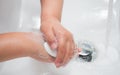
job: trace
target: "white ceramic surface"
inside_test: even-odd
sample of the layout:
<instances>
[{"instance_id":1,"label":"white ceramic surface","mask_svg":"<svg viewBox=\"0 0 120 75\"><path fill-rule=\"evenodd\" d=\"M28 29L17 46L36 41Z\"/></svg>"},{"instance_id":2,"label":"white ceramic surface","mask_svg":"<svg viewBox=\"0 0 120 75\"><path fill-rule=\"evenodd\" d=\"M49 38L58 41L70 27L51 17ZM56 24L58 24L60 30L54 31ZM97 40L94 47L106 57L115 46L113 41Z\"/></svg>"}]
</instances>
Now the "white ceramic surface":
<instances>
[{"instance_id":1,"label":"white ceramic surface","mask_svg":"<svg viewBox=\"0 0 120 75\"><path fill-rule=\"evenodd\" d=\"M116 35L120 33L114 30L118 30L120 29L115 29L119 27L119 11L120 1L118 0L114 0L113 8L114 10L114 15L112 15L113 19L111 21L111 16L109 15L108 17L108 10L112 10L108 8L109 4L109 0L65 0L64 3L62 22L63 26L72 32L74 36L75 40L88 40L94 43L97 49L97 57L94 62L86 63L84 63L76 61L71 61L66 67L62 67L58 69L56 68L54 64L50 64L41 62L39 62L30 58L21 58L12 60L5 62L1 70L0 71L0 75L120 75L120 48L118 45L119 42L118 37L116 40ZM38 29L40 24L40 20L39 16L40 10L39 0L0 0L0 12L1 10L0 14L0 29L1 33L12 31L30 31L33 29ZM112 45L111 43L107 50L106 50L105 46L106 46L106 36L107 36L106 32L107 28L109 30L113 30L112 34L110 33L108 34L114 35L110 38L110 36L107 39L110 39L110 41L112 41ZM111 28L115 28L113 29L109 28L108 23L109 25L108 21L116 25ZM113 39L115 40L111 40L111 39Z\"/></svg>"}]
</instances>

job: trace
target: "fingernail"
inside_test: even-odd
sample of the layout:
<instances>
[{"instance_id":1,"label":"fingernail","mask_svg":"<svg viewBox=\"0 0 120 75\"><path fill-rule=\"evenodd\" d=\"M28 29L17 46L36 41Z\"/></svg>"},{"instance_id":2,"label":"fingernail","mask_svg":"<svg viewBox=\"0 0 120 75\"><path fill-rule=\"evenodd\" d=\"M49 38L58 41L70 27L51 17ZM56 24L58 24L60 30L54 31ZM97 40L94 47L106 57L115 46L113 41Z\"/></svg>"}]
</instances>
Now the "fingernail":
<instances>
[{"instance_id":1,"label":"fingernail","mask_svg":"<svg viewBox=\"0 0 120 75\"><path fill-rule=\"evenodd\" d=\"M61 65L61 62L59 61L55 61L55 64L58 69Z\"/></svg>"},{"instance_id":2,"label":"fingernail","mask_svg":"<svg viewBox=\"0 0 120 75\"><path fill-rule=\"evenodd\" d=\"M81 52L82 49L80 48L78 48L78 52Z\"/></svg>"},{"instance_id":3,"label":"fingernail","mask_svg":"<svg viewBox=\"0 0 120 75\"><path fill-rule=\"evenodd\" d=\"M57 43L54 42L51 46L51 49L54 50L57 48Z\"/></svg>"},{"instance_id":4,"label":"fingernail","mask_svg":"<svg viewBox=\"0 0 120 75\"><path fill-rule=\"evenodd\" d=\"M60 63L59 63L57 63L55 64L58 69L61 65Z\"/></svg>"}]
</instances>

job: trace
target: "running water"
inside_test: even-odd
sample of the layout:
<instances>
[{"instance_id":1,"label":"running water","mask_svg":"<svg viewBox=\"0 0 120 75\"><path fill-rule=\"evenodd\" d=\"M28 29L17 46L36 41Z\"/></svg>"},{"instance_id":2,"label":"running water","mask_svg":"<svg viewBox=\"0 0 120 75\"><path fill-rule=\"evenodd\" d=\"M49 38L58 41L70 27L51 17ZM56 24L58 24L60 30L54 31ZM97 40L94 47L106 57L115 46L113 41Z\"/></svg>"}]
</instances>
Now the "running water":
<instances>
[{"instance_id":1,"label":"running water","mask_svg":"<svg viewBox=\"0 0 120 75\"><path fill-rule=\"evenodd\" d=\"M105 44L97 44L97 47L99 52L98 53L98 57L96 61L98 65L99 62L99 64L104 65L112 64L118 61L119 59L119 54L118 50L119 52L117 45L118 47L119 39L120 41L119 37L120 39L119 34L120 36L119 32L120 30L119 23L119 19L120 15L119 17L120 13L119 14L120 11L117 9L116 11L115 6L115 0L109 0L108 9L108 15L107 20L108 18L107 22L106 31L106 35L105 42L106 40Z\"/></svg>"},{"instance_id":2,"label":"running water","mask_svg":"<svg viewBox=\"0 0 120 75\"><path fill-rule=\"evenodd\" d=\"M108 11L108 18L106 30L106 43L105 47L106 45L106 50L107 50L110 42L110 38L111 30L112 27L111 27L113 24L113 16L114 18L113 11L113 0L109 0Z\"/></svg>"},{"instance_id":3,"label":"running water","mask_svg":"<svg viewBox=\"0 0 120 75\"><path fill-rule=\"evenodd\" d=\"M120 38L120 15L119 11L120 13L120 8L119 7L115 7L119 4L119 1L113 0L109 0L108 14L108 21L106 31L106 51L108 47L111 46L115 47L119 44L120 40L119 42Z\"/></svg>"}]
</instances>

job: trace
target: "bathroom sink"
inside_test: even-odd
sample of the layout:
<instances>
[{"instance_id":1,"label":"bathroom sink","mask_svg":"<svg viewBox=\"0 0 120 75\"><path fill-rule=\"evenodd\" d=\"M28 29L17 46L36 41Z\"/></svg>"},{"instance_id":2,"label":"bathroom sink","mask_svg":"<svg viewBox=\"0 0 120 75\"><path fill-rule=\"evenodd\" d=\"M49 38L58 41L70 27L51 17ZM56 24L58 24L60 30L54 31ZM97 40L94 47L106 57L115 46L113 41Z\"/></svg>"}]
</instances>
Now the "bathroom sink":
<instances>
[{"instance_id":1,"label":"bathroom sink","mask_svg":"<svg viewBox=\"0 0 120 75\"><path fill-rule=\"evenodd\" d=\"M113 29L113 35L112 40L110 40L110 34L112 34L108 31L112 31L110 27L109 29L109 24L112 23L117 25L116 23L120 23L120 22L118 22L118 17L117 12L120 2L119 0L114 0L114 5L115 5L113 9L108 8L111 7L109 3L110 0L64 0L63 12L62 19L62 25L73 33L76 43L81 40L86 40L90 41L95 45L96 51L96 55L94 61L90 62L82 62L76 59L72 60L65 66L60 68L56 68L54 64L41 62L38 61L28 57L20 58L4 62L4 66L2 63L2 66L0 70L0 75L119 75L120 73L119 68L120 70L120 49L118 45L119 41L116 37L118 33L114 34L114 30L118 30L117 29ZM14 16L10 16L8 20L4 19L0 22L1 26L3 23L2 30L0 26L1 32L1 33L13 31L32 31L35 29L39 29L40 23L40 9L39 0L28 0L30 1L24 0L19 1L13 0L10 1L14 8L15 6L19 8L10 9L12 10L11 12L9 8L5 10L10 11L13 15ZM8 3L4 6L6 6L6 8L10 6L8 2L10 0L0 0L0 4L2 7L1 3ZM112 22L109 11L114 9L114 15L112 15L112 18L116 21ZM8 13L2 13L2 15L0 15L1 16L6 18L9 16L5 15ZM8 26L4 26L9 24L10 26L10 30ZM108 44L110 43L108 41L112 41L112 44ZM14 15L15 13L17 16L16 18ZM12 20L9 21L10 17ZM17 20L16 21L16 22L13 21ZM1 17L0 18L1 21Z\"/></svg>"}]
</instances>

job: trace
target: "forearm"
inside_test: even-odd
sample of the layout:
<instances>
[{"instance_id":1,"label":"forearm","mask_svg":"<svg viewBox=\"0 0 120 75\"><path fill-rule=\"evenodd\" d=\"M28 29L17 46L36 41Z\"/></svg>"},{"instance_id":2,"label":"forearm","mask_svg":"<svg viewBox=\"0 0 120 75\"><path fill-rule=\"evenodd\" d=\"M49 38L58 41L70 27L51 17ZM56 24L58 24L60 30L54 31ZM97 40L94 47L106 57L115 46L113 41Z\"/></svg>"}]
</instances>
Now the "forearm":
<instances>
[{"instance_id":1,"label":"forearm","mask_svg":"<svg viewBox=\"0 0 120 75\"><path fill-rule=\"evenodd\" d=\"M26 56L25 48L22 44L22 42L23 42L21 37L19 36L23 34L24 33L7 33L5 34L0 34L0 61L4 61L15 58L22 57Z\"/></svg>"},{"instance_id":2,"label":"forearm","mask_svg":"<svg viewBox=\"0 0 120 75\"><path fill-rule=\"evenodd\" d=\"M53 18L58 20L61 21L62 8L63 4L63 0L41 0L41 20L43 21L47 19L52 19Z\"/></svg>"}]
</instances>

